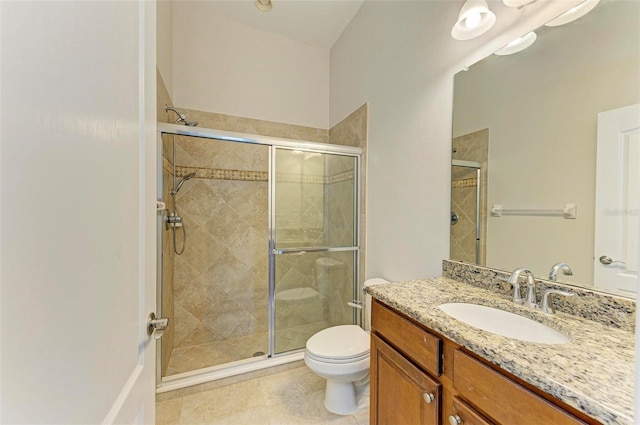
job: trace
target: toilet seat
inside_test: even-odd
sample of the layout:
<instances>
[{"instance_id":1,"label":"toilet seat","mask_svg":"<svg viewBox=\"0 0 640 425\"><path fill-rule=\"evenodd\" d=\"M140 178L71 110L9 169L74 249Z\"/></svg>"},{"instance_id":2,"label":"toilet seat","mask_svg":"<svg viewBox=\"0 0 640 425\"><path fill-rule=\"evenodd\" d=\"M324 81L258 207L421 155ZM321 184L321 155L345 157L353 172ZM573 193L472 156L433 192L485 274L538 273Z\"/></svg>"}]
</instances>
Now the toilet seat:
<instances>
[{"instance_id":1,"label":"toilet seat","mask_svg":"<svg viewBox=\"0 0 640 425\"><path fill-rule=\"evenodd\" d=\"M357 325L342 325L328 328L321 331L316 334L309 339L306 344L306 352L308 356L320 362L340 364L356 362L368 357L370 348L370 335Z\"/></svg>"}]
</instances>

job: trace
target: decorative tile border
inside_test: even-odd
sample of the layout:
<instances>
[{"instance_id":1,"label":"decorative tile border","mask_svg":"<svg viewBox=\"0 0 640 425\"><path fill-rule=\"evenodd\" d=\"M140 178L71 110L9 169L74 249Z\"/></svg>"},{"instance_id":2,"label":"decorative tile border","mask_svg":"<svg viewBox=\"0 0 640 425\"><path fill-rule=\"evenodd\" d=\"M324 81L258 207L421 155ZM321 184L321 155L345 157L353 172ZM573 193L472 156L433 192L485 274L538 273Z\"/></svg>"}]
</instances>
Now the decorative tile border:
<instances>
[{"instance_id":1,"label":"decorative tile border","mask_svg":"<svg viewBox=\"0 0 640 425\"><path fill-rule=\"evenodd\" d=\"M325 176L303 175L292 173L276 173L276 182L291 183L317 184L325 184Z\"/></svg>"},{"instance_id":2,"label":"decorative tile border","mask_svg":"<svg viewBox=\"0 0 640 425\"><path fill-rule=\"evenodd\" d=\"M320 176L306 175L283 173L276 173L276 182L300 183L311 184L319 184L328 185L348 181L353 181L355 177L355 173L353 170L349 170L330 176Z\"/></svg>"},{"instance_id":3,"label":"decorative tile border","mask_svg":"<svg viewBox=\"0 0 640 425\"><path fill-rule=\"evenodd\" d=\"M195 171L195 178L225 180L268 182L268 172L237 170L192 167L176 166L176 177L182 178ZM163 156L163 170L169 174L173 174L173 166L169 160Z\"/></svg>"},{"instance_id":4,"label":"decorative tile border","mask_svg":"<svg viewBox=\"0 0 640 425\"><path fill-rule=\"evenodd\" d=\"M467 179L453 180L451 185L452 189L460 188L477 187L477 178L471 178Z\"/></svg>"},{"instance_id":5,"label":"decorative tile border","mask_svg":"<svg viewBox=\"0 0 640 425\"><path fill-rule=\"evenodd\" d=\"M193 172L197 173L194 178L226 180L268 182L268 172L237 170L206 168L194 167L176 166L176 177L183 177ZM329 185L346 181L351 181L355 178L355 174L353 170L349 170L330 176L314 176L294 174L276 173L276 182L282 182ZM163 156L163 170L170 174L173 172L173 166L169 160Z\"/></svg>"},{"instance_id":6,"label":"decorative tile border","mask_svg":"<svg viewBox=\"0 0 640 425\"><path fill-rule=\"evenodd\" d=\"M632 332L635 331L636 300L616 296L576 286L567 285L542 279L536 279L538 298L544 289L558 289L576 293L575 297L557 297L553 300L557 310L565 313L574 315L606 325ZM511 294L511 286L507 281L510 276L509 272L451 260L443 260L442 275L446 277L495 292L505 294Z\"/></svg>"},{"instance_id":7,"label":"decorative tile border","mask_svg":"<svg viewBox=\"0 0 640 425\"><path fill-rule=\"evenodd\" d=\"M325 180L325 184L333 184L348 181L353 181L355 177L355 173L354 170L349 170L331 176L327 176Z\"/></svg>"}]
</instances>

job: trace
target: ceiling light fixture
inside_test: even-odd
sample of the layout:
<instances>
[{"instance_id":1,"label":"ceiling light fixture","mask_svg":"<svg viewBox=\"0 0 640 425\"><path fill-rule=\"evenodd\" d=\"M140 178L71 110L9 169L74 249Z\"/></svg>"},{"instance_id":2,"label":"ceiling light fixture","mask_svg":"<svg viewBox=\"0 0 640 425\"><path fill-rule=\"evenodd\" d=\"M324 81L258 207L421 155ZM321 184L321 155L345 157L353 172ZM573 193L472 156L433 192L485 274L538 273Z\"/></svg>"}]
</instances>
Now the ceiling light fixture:
<instances>
[{"instance_id":1,"label":"ceiling light fixture","mask_svg":"<svg viewBox=\"0 0 640 425\"><path fill-rule=\"evenodd\" d=\"M545 25L550 27L563 25L576 20L580 18L588 13L596 7L600 0L585 0L584 2L576 6L554 19L545 24Z\"/></svg>"},{"instance_id":2,"label":"ceiling light fixture","mask_svg":"<svg viewBox=\"0 0 640 425\"><path fill-rule=\"evenodd\" d=\"M479 36L485 33L495 24L496 18L494 13L489 10L486 0L467 0L460 11L459 17L451 32L451 36L457 40L468 40Z\"/></svg>"},{"instance_id":3,"label":"ceiling light fixture","mask_svg":"<svg viewBox=\"0 0 640 425\"><path fill-rule=\"evenodd\" d=\"M522 7L526 5L535 1L537 0L503 0L503 2L506 6L511 7Z\"/></svg>"},{"instance_id":4,"label":"ceiling light fixture","mask_svg":"<svg viewBox=\"0 0 640 425\"><path fill-rule=\"evenodd\" d=\"M501 56L514 54L524 50L533 44L537 38L537 34L533 31L509 43L505 46L493 54Z\"/></svg>"},{"instance_id":5,"label":"ceiling light fixture","mask_svg":"<svg viewBox=\"0 0 640 425\"><path fill-rule=\"evenodd\" d=\"M271 11L273 7L271 0L255 0L255 3L256 7L262 11Z\"/></svg>"}]
</instances>

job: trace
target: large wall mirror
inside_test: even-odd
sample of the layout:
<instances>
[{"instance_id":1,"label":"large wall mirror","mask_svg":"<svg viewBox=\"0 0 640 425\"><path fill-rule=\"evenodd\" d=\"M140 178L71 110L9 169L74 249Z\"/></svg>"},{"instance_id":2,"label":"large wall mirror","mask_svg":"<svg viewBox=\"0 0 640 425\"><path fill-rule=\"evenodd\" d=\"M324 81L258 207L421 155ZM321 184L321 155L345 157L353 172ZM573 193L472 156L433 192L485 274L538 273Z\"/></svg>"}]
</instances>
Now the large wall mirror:
<instances>
[{"instance_id":1,"label":"large wall mirror","mask_svg":"<svg viewBox=\"0 0 640 425\"><path fill-rule=\"evenodd\" d=\"M637 291L640 166L640 0L602 0L591 12L577 20L561 26L544 26L536 30L537 40L527 49L511 55L491 55L456 75L454 85L454 115L453 119L451 259L469 262L509 271L528 266L538 277L549 278L553 264L566 263L573 274L565 274L566 267L557 267L557 280L631 296Z\"/></svg>"}]
</instances>

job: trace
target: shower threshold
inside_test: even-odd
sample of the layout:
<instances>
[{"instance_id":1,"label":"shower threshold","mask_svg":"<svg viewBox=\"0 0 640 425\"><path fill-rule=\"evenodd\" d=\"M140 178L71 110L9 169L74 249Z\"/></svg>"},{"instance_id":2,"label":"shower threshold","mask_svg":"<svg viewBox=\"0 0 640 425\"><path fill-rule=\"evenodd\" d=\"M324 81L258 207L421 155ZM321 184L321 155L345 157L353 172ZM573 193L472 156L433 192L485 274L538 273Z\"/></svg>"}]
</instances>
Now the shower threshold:
<instances>
[{"instance_id":1,"label":"shower threshold","mask_svg":"<svg viewBox=\"0 0 640 425\"><path fill-rule=\"evenodd\" d=\"M168 392L213 381L282 365L302 360L304 357L304 349L298 350L277 355L270 358L266 355L233 362L226 364L193 371L186 372L165 377L161 381L156 388L156 394Z\"/></svg>"}]
</instances>

